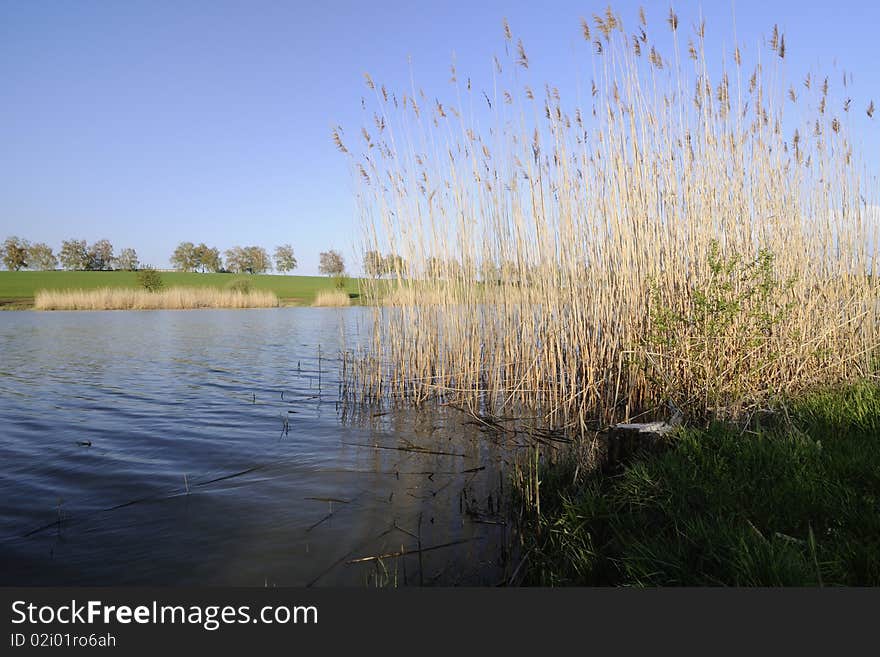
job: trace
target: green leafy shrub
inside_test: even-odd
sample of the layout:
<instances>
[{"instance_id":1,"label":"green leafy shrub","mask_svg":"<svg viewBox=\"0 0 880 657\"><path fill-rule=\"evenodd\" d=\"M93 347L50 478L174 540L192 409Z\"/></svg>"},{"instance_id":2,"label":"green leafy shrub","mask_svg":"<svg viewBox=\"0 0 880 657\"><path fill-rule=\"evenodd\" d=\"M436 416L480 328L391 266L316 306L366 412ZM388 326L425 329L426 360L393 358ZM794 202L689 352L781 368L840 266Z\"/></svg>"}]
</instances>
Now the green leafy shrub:
<instances>
[{"instance_id":1,"label":"green leafy shrub","mask_svg":"<svg viewBox=\"0 0 880 657\"><path fill-rule=\"evenodd\" d=\"M164 286L164 285L161 275L152 267L147 266L137 271L136 275L138 283L140 286L149 291L154 292L161 290Z\"/></svg>"},{"instance_id":2,"label":"green leafy shrub","mask_svg":"<svg viewBox=\"0 0 880 657\"><path fill-rule=\"evenodd\" d=\"M762 391L765 396L774 392L766 382L767 373L775 370L787 340L792 337L786 333L784 325L794 305L792 290L796 279L781 280L776 271L774 253L760 248L754 257L748 258L736 253L723 256L719 243L713 240L707 259L708 271L683 292L674 297L654 283L651 291L649 328L645 355L649 377L656 383L664 383L671 391L685 392L690 396L676 401L682 407L697 401L699 407L712 410L721 415L734 415L745 406L757 401L755 391Z\"/></svg>"},{"instance_id":3,"label":"green leafy shrub","mask_svg":"<svg viewBox=\"0 0 880 657\"><path fill-rule=\"evenodd\" d=\"M248 294L252 291L253 287L252 283L248 280L244 279L237 279L226 285L227 289L244 294Z\"/></svg>"}]
</instances>

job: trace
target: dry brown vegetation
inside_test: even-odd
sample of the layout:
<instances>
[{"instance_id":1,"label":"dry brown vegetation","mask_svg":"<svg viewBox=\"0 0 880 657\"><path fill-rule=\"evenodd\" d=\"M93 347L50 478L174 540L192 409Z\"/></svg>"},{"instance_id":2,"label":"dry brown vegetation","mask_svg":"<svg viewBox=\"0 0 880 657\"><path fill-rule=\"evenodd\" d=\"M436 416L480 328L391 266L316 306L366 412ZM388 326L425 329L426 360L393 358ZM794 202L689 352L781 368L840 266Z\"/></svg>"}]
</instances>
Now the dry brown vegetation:
<instances>
[{"instance_id":1,"label":"dry brown vegetation","mask_svg":"<svg viewBox=\"0 0 880 657\"><path fill-rule=\"evenodd\" d=\"M312 306L340 307L351 306L351 299L348 293L342 290L322 290L317 293Z\"/></svg>"},{"instance_id":2,"label":"dry brown vegetation","mask_svg":"<svg viewBox=\"0 0 880 657\"><path fill-rule=\"evenodd\" d=\"M275 307L279 305L278 298L273 292L258 290L244 292L230 289L226 290L208 287L174 287L153 292L141 289L111 288L103 288L88 290L39 290L35 296L35 310L142 310L165 309L234 308L258 308Z\"/></svg>"},{"instance_id":3,"label":"dry brown vegetation","mask_svg":"<svg viewBox=\"0 0 880 657\"><path fill-rule=\"evenodd\" d=\"M865 179L849 133L852 126L871 121L829 79L814 72L801 82L785 82L785 39L777 28L753 51L738 43L722 68L707 64L704 23L691 27L672 13L658 28L675 42L671 53L660 53L644 15L628 31L611 9L581 25L595 77L585 81L587 104L570 106L554 86L529 87L526 47L505 28L507 58L497 60L489 93L452 69L455 101L447 104L416 89L401 94L365 77L375 101L355 146L339 128L332 135L360 183L358 198L364 220L364 250L400 253L409 264L409 276L397 271L397 289L378 310L371 346L348 355L346 392L360 399L464 397L494 412L522 405L541 409L549 423L575 430L661 411L670 403L693 414L732 416L815 385L878 375L880 277L875 187Z\"/></svg>"}]
</instances>

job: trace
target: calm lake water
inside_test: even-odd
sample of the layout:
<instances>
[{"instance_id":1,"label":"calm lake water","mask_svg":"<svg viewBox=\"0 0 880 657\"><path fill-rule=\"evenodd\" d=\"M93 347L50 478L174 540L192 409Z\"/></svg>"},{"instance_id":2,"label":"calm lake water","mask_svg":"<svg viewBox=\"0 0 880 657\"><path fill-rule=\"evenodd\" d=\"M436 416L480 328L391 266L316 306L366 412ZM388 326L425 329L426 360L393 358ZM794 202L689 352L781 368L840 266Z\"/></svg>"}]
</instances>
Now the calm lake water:
<instances>
[{"instance_id":1,"label":"calm lake water","mask_svg":"<svg viewBox=\"0 0 880 657\"><path fill-rule=\"evenodd\" d=\"M3 312L0 321L0 585L343 585L494 584L504 575L509 532L497 502L508 492L499 467L510 451L474 428L463 413L452 409L393 411L345 407L339 403L339 354L367 337L372 314L369 309L289 309L57 313ZM422 553L356 562L366 557L417 551Z\"/></svg>"}]
</instances>

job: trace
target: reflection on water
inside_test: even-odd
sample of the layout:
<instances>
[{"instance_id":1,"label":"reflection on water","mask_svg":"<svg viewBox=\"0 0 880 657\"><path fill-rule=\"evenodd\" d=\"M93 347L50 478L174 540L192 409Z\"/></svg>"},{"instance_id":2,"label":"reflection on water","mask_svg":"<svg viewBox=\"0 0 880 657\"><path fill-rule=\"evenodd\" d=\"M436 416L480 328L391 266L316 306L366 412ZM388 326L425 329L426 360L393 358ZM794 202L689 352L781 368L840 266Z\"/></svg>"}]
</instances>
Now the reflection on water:
<instances>
[{"instance_id":1,"label":"reflection on water","mask_svg":"<svg viewBox=\"0 0 880 657\"><path fill-rule=\"evenodd\" d=\"M342 408L339 403L338 354L363 339L370 320L370 310L289 308L272 310L12 313L0 315L0 584L119 584L342 585L495 584L504 574L509 530L499 507L507 497L499 465L512 451L473 428L459 411L450 408L398 411Z\"/></svg>"}]
</instances>

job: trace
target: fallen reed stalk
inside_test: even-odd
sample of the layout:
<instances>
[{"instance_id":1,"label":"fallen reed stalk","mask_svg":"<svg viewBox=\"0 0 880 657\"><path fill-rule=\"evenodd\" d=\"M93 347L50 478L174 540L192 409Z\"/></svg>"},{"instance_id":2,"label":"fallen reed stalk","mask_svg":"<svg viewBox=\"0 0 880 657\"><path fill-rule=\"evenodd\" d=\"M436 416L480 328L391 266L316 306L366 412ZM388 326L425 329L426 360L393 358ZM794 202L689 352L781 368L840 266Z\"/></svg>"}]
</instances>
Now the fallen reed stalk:
<instances>
[{"instance_id":1,"label":"fallen reed stalk","mask_svg":"<svg viewBox=\"0 0 880 657\"><path fill-rule=\"evenodd\" d=\"M103 288L87 290L39 290L35 296L35 310L144 310L167 309L233 308L261 308L276 307L280 304L274 292L259 290L244 291L206 287L180 288L175 287L152 292L147 290L131 288Z\"/></svg>"},{"instance_id":2,"label":"fallen reed stalk","mask_svg":"<svg viewBox=\"0 0 880 657\"><path fill-rule=\"evenodd\" d=\"M411 550L402 549L398 551L377 555L368 556L347 560L345 564L354 564L385 559L394 558L412 555L420 555L423 553L474 541L477 538L467 538L448 542L424 548L418 548Z\"/></svg>"},{"instance_id":3,"label":"fallen reed stalk","mask_svg":"<svg viewBox=\"0 0 880 657\"><path fill-rule=\"evenodd\" d=\"M373 100L359 146L346 142L340 128L332 134L359 184L364 251L398 254L392 290L377 309L371 341L346 357L344 395L361 400L467 400L494 413L523 406L539 409L548 424L576 432L664 409L669 401L691 415L731 416L813 386L877 375L880 370L880 218L876 182L865 177L850 135L874 119L856 112L847 88L835 95L832 82L812 72L802 84L785 83L785 48L780 37L749 52L739 43L721 70L706 61L705 26L698 22L691 35L675 20L662 25L674 42L671 59L659 51L644 19L629 33L611 8L584 29L593 77L582 82L587 102L571 105L553 85L531 86L525 49L506 32L508 57L497 59L491 88L452 73L454 102L431 101L435 93L390 90L366 77ZM365 282L367 298L383 298L378 283Z\"/></svg>"}]
</instances>

